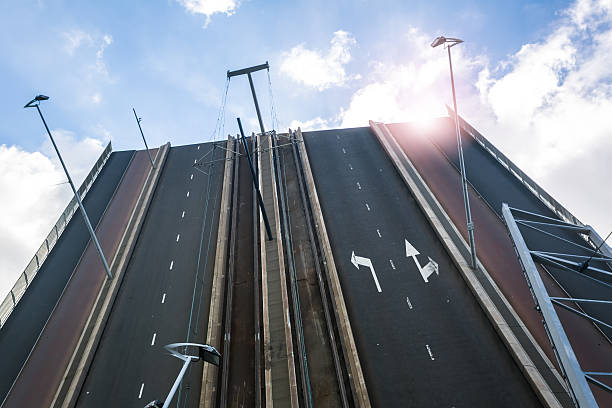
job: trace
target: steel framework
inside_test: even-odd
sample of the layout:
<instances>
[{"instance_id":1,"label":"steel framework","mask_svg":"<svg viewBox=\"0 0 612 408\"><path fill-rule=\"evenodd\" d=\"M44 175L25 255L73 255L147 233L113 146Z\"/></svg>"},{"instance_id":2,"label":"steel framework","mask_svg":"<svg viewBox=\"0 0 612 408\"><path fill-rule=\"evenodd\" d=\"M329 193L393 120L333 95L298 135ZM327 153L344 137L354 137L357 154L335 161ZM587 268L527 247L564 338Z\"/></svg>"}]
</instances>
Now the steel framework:
<instances>
[{"instance_id":1,"label":"steel framework","mask_svg":"<svg viewBox=\"0 0 612 408\"><path fill-rule=\"evenodd\" d=\"M595 377L612 376L612 372L600 372L584 371L580 365L554 306L560 307L591 321L605 337L602 327L612 329L611 324L582 310L580 304L591 304L612 305L611 297L600 299L550 296L537 269L536 262L543 268L550 267L581 275L608 290L612 296L612 285L609 281L612 276L610 249L591 227L563 221L558 219L511 207L504 203L502 207L503 216L537 309L543 317L543 323L570 394L577 407L596 407L597 403L588 383L592 383L608 392L612 392L612 388ZM573 246L580 249L580 253L554 252L533 250L528 247L519 226ZM569 231L581 235L590 247L584 246L560 236L556 231ZM592 242L600 242L596 247ZM522 217L516 219L515 214Z\"/></svg>"}]
</instances>

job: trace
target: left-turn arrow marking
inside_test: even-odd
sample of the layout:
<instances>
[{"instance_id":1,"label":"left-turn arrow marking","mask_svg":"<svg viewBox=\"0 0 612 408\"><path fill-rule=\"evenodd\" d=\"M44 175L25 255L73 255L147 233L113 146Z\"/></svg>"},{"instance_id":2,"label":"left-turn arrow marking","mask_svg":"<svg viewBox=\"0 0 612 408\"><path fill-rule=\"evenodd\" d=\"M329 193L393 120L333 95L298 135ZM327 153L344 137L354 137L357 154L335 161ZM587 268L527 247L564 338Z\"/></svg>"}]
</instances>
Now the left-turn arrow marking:
<instances>
[{"instance_id":1,"label":"left-turn arrow marking","mask_svg":"<svg viewBox=\"0 0 612 408\"><path fill-rule=\"evenodd\" d=\"M363 266L368 267L371 271L372 276L376 285L378 292L383 292L379 284L372 262L370 258L361 257L355 255L353 250L351 257L351 261L358 270L360 265Z\"/></svg>"}]
</instances>

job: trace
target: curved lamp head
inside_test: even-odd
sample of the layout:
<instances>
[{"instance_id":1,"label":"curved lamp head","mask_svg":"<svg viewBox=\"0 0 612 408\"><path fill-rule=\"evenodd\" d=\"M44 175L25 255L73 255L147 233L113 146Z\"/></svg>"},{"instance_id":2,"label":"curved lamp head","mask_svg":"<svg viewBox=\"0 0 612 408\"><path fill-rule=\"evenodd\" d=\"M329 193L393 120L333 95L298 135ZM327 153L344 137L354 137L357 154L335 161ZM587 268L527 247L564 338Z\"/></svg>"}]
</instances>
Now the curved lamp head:
<instances>
[{"instance_id":1,"label":"curved lamp head","mask_svg":"<svg viewBox=\"0 0 612 408\"><path fill-rule=\"evenodd\" d=\"M41 95L38 95L24 106L24 108L28 108L37 105L34 103L46 100L50 99L49 98L48 96L40 94Z\"/></svg>"},{"instance_id":2,"label":"curved lamp head","mask_svg":"<svg viewBox=\"0 0 612 408\"><path fill-rule=\"evenodd\" d=\"M439 36L431 43L431 47L435 48L436 47L443 44L449 44L448 47L451 47L455 45L463 42L464 41L456 38L447 38L443 36Z\"/></svg>"}]
</instances>

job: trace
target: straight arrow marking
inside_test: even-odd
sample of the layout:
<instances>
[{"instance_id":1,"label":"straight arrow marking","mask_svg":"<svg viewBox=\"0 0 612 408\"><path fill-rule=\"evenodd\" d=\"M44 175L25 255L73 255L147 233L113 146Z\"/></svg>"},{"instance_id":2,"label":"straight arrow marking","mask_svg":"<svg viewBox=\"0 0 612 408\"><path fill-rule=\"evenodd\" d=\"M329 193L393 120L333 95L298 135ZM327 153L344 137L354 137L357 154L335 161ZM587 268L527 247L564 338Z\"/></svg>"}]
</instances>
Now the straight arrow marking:
<instances>
[{"instance_id":1,"label":"straight arrow marking","mask_svg":"<svg viewBox=\"0 0 612 408\"><path fill-rule=\"evenodd\" d=\"M439 276L439 269L438 265L432 258L428 257L429 262L422 268L416 256L421 253L410 243L405 238L406 257L412 257L421 275L425 282L428 283L428 278L434 273Z\"/></svg>"},{"instance_id":2,"label":"straight arrow marking","mask_svg":"<svg viewBox=\"0 0 612 408\"><path fill-rule=\"evenodd\" d=\"M383 291L382 290L379 284L372 262L370 258L361 257L355 255L354 250L351 256L351 261L356 268L359 269L359 265L361 265L369 268L379 293Z\"/></svg>"}]
</instances>

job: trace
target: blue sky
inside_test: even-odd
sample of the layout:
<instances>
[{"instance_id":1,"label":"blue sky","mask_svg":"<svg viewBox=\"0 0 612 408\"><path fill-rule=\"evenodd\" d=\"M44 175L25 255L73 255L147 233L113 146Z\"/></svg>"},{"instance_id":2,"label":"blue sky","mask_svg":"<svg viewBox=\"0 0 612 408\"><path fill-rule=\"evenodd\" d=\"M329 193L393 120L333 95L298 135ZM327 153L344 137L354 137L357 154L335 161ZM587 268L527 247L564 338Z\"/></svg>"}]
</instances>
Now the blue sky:
<instances>
[{"instance_id":1,"label":"blue sky","mask_svg":"<svg viewBox=\"0 0 612 408\"><path fill-rule=\"evenodd\" d=\"M612 227L608 211L612 192L602 187L612 168L608 163L612 148L612 122L603 119L612 111L612 2L608 0L546 1L323 1L195 0L74 2L45 0L1 2L0 13L0 196L0 298L24 267L71 196L60 169L36 113L21 107L38 92L51 96L42 108L76 179L82 179L109 139L116 150L141 148L141 140L130 108L135 107L150 145L159 145L169 140L174 146L211 139L225 87L226 71L269 61L271 82L281 132L291 125L311 129L366 125L369 119L391 122L419 120L445 113L444 104L451 102L446 54L428 45L438 34L465 39L465 43L453 48L459 112L583 221L594 224L604 236ZM241 116L247 132L256 131L255 115L246 77L231 80L225 113L224 132L236 133L235 116ZM253 74L267 129L271 127L268 77L264 71Z\"/></svg>"}]
</instances>

